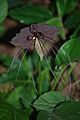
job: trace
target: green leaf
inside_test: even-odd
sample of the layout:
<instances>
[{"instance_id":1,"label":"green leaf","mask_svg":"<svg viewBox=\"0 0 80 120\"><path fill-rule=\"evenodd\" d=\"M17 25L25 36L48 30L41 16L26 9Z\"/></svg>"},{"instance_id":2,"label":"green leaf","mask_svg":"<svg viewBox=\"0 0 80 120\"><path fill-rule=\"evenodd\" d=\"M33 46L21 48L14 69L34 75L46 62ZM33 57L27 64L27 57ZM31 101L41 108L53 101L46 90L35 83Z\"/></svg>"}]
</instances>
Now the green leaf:
<instances>
[{"instance_id":1,"label":"green leaf","mask_svg":"<svg viewBox=\"0 0 80 120\"><path fill-rule=\"evenodd\" d=\"M63 103L51 111L40 111L38 115L37 120L50 120L48 119L53 120L72 120L70 119L75 120L80 120L80 102L65 102Z\"/></svg>"},{"instance_id":2,"label":"green leaf","mask_svg":"<svg viewBox=\"0 0 80 120\"><path fill-rule=\"evenodd\" d=\"M6 18L8 10L8 7L7 0L0 0L0 23Z\"/></svg>"},{"instance_id":3,"label":"green leaf","mask_svg":"<svg viewBox=\"0 0 80 120\"><path fill-rule=\"evenodd\" d=\"M49 90L50 82L50 72L49 74L50 70L49 72L49 67L47 68L46 66L46 69L45 69L41 71L40 71L37 82L38 84L38 88L39 94L41 94Z\"/></svg>"},{"instance_id":4,"label":"green leaf","mask_svg":"<svg viewBox=\"0 0 80 120\"><path fill-rule=\"evenodd\" d=\"M72 9L73 11L76 6L78 2L78 0L57 0L58 4L59 3L62 15L63 15L72 11Z\"/></svg>"},{"instance_id":5,"label":"green leaf","mask_svg":"<svg viewBox=\"0 0 80 120\"><path fill-rule=\"evenodd\" d=\"M58 17L54 17L56 18L53 18L47 21L46 23L50 25L53 25L57 27L61 27L60 20Z\"/></svg>"},{"instance_id":6,"label":"green leaf","mask_svg":"<svg viewBox=\"0 0 80 120\"><path fill-rule=\"evenodd\" d=\"M80 62L80 51L79 53L80 49L80 39L78 38L73 38L75 39L71 39L63 44L58 52L56 56L55 62L57 65L64 64L70 64L68 63L72 62L76 60L79 60Z\"/></svg>"},{"instance_id":7,"label":"green leaf","mask_svg":"<svg viewBox=\"0 0 80 120\"><path fill-rule=\"evenodd\" d=\"M24 104L25 108L30 109L32 107L32 103L36 98L37 97L35 89L33 84L31 80L31 84L26 85L24 91L22 93L22 97L21 95L23 106Z\"/></svg>"},{"instance_id":8,"label":"green leaf","mask_svg":"<svg viewBox=\"0 0 80 120\"><path fill-rule=\"evenodd\" d=\"M63 21L62 14L61 7L58 1L57 0L56 5L58 14L59 22L60 20L61 32L61 36L64 41L66 38L65 32L64 29Z\"/></svg>"},{"instance_id":9,"label":"green leaf","mask_svg":"<svg viewBox=\"0 0 80 120\"><path fill-rule=\"evenodd\" d=\"M53 109L53 106L54 108L57 104L66 100L66 97L61 94L62 93L55 91L57 92L50 91L52 92L48 92L42 95L35 101L33 105L35 105L33 106L40 110L48 110Z\"/></svg>"},{"instance_id":10,"label":"green leaf","mask_svg":"<svg viewBox=\"0 0 80 120\"><path fill-rule=\"evenodd\" d=\"M50 11L46 8L39 5L27 5L25 6L19 7L15 9L10 10L9 13L10 16L15 19L22 23L29 24L35 23L42 22L46 21L52 18L53 17Z\"/></svg>"},{"instance_id":11,"label":"green leaf","mask_svg":"<svg viewBox=\"0 0 80 120\"><path fill-rule=\"evenodd\" d=\"M47 111L40 111L37 117L37 120L49 120L49 114L51 114ZM51 120L51 119L50 118L50 120Z\"/></svg>"},{"instance_id":12,"label":"green leaf","mask_svg":"<svg viewBox=\"0 0 80 120\"><path fill-rule=\"evenodd\" d=\"M79 120L80 118L80 102L65 102L59 107L57 107L59 108L55 110L57 111L53 111L55 112L51 115L53 115L53 119L56 120L58 118L60 120L60 119L71 120L71 119L74 120Z\"/></svg>"},{"instance_id":13,"label":"green leaf","mask_svg":"<svg viewBox=\"0 0 80 120\"><path fill-rule=\"evenodd\" d=\"M80 11L76 10L77 11L73 11L73 13L69 15L66 19L64 23L65 27L66 27L70 29L76 28L80 23Z\"/></svg>"},{"instance_id":14,"label":"green leaf","mask_svg":"<svg viewBox=\"0 0 80 120\"><path fill-rule=\"evenodd\" d=\"M29 120L29 114L28 116L27 112L24 112L20 110L16 109L11 105L4 100L0 98L0 120L20 120L24 119L25 120ZM27 115L26 116L26 114L27 114Z\"/></svg>"},{"instance_id":15,"label":"green leaf","mask_svg":"<svg viewBox=\"0 0 80 120\"><path fill-rule=\"evenodd\" d=\"M15 108L22 108L21 104L22 105L21 103L23 103L24 106L28 109L31 107L31 103L32 103L35 98L36 100L36 94L33 87L33 83L28 83L30 84L25 86L21 86L17 87L14 91L13 90L11 94L9 94L9 96L7 98L7 102L15 106ZM26 84L26 83L25 82L25 84ZM20 103L20 101L21 101L21 102Z\"/></svg>"},{"instance_id":16,"label":"green leaf","mask_svg":"<svg viewBox=\"0 0 80 120\"><path fill-rule=\"evenodd\" d=\"M70 37L72 39L78 37L80 37L80 23L76 29L75 29L73 33Z\"/></svg>"},{"instance_id":17,"label":"green leaf","mask_svg":"<svg viewBox=\"0 0 80 120\"><path fill-rule=\"evenodd\" d=\"M16 89L11 92L7 98L7 102L13 105L17 108L21 108L20 100L21 94L24 88L21 86L22 87L17 87Z\"/></svg>"}]
</instances>

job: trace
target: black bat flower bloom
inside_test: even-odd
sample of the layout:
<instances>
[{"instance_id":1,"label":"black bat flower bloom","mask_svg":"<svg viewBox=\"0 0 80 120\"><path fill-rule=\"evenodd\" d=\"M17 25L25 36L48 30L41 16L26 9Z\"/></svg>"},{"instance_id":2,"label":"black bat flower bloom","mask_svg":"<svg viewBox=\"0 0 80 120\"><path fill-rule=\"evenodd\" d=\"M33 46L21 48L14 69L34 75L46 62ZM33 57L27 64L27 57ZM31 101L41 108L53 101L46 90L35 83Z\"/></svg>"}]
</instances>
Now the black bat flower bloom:
<instances>
[{"instance_id":1,"label":"black bat flower bloom","mask_svg":"<svg viewBox=\"0 0 80 120\"><path fill-rule=\"evenodd\" d=\"M47 46L49 48L50 45L51 47L53 43L54 45L56 41L55 39L58 33L58 29L56 27L45 24L33 24L28 27L24 27L26 28L21 29L20 33L19 33L9 42L12 44L16 46L18 46L24 49L26 49L35 48L41 59L42 60L44 55L46 55L46 54L49 50L48 48L47 50Z\"/></svg>"}]
</instances>

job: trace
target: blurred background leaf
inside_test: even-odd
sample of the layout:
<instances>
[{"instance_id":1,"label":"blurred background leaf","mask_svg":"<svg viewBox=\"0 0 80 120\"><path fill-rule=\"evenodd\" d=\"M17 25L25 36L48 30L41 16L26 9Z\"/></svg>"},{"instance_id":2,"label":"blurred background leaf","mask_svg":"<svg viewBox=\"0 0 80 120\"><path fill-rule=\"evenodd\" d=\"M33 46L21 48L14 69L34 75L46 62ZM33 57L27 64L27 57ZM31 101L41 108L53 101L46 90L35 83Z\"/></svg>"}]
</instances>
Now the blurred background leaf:
<instances>
[{"instance_id":1,"label":"blurred background leaf","mask_svg":"<svg viewBox=\"0 0 80 120\"><path fill-rule=\"evenodd\" d=\"M76 6L79 0L57 0L58 4L59 3L62 16L65 15L65 14L70 12L75 9Z\"/></svg>"},{"instance_id":2,"label":"blurred background leaf","mask_svg":"<svg viewBox=\"0 0 80 120\"><path fill-rule=\"evenodd\" d=\"M4 100L0 98L0 119L5 120L5 119L8 120L16 119L19 120L26 119L24 120L29 120L28 116L29 116L28 112L24 111L19 111L21 110L16 109L11 105ZM26 116L26 114L27 114L27 115Z\"/></svg>"},{"instance_id":3,"label":"blurred background leaf","mask_svg":"<svg viewBox=\"0 0 80 120\"><path fill-rule=\"evenodd\" d=\"M38 5L24 5L26 6L18 7L9 11L9 15L16 20L17 20L22 23L29 24L35 23L44 22L52 18L53 17L51 12L46 8L42 6Z\"/></svg>"},{"instance_id":4,"label":"blurred background leaf","mask_svg":"<svg viewBox=\"0 0 80 120\"><path fill-rule=\"evenodd\" d=\"M0 12L1 10L0 15L0 23L4 21L2 20L5 20L6 17L8 12L8 5L7 0L0 0Z\"/></svg>"},{"instance_id":5,"label":"blurred background leaf","mask_svg":"<svg viewBox=\"0 0 80 120\"><path fill-rule=\"evenodd\" d=\"M66 19L64 24L66 28L72 29L77 27L80 23L80 11L76 10L72 12Z\"/></svg>"}]
</instances>

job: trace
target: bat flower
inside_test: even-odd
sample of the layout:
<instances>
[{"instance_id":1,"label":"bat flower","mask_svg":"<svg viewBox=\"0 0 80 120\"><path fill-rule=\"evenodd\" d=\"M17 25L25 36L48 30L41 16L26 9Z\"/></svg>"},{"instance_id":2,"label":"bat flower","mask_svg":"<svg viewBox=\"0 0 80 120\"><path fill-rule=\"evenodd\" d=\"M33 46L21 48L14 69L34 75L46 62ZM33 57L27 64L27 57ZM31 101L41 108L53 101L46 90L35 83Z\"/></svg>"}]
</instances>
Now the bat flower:
<instances>
[{"instance_id":1,"label":"bat flower","mask_svg":"<svg viewBox=\"0 0 80 120\"><path fill-rule=\"evenodd\" d=\"M39 55L41 60L42 60L44 56L48 53L51 48L51 46L55 44L56 42L56 37L58 33L58 29L56 27L45 24L39 23L41 24L33 24L28 27L26 27L22 29L21 29L20 33L16 34L16 36L9 42L12 44L16 46L20 47L24 49L28 49L33 48L36 50Z\"/></svg>"}]
</instances>

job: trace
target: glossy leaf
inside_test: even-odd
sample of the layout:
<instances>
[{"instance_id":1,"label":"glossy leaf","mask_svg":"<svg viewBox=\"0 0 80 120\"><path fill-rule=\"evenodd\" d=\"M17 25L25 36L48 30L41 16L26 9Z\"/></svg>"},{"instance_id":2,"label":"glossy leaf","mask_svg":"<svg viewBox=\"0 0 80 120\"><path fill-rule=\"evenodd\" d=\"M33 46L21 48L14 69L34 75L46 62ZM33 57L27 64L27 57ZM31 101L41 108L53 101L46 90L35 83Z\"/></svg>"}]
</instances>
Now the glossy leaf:
<instances>
[{"instance_id":1,"label":"glossy leaf","mask_svg":"<svg viewBox=\"0 0 80 120\"><path fill-rule=\"evenodd\" d=\"M55 61L57 65L64 64L70 64L68 63L72 62L76 60L79 60L80 62L80 51L79 53L80 49L80 39L78 38L73 38L75 39L71 39L63 44L57 54L56 57Z\"/></svg>"},{"instance_id":2,"label":"glossy leaf","mask_svg":"<svg viewBox=\"0 0 80 120\"><path fill-rule=\"evenodd\" d=\"M57 104L66 100L66 97L64 96L59 92L55 92L51 91L52 92L48 92L40 96L34 103L34 107L40 110L49 110L54 108Z\"/></svg>"},{"instance_id":3,"label":"glossy leaf","mask_svg":"<svg viewBox=\"0 0 80 120\"><path fill-rule=\"evenodd\" d=\"M8 7L7 0L0 0L0 23L6 18L8 10Z\"/></svg>"},{"instance_id":4,"label":"glossy leaf","mask_svg":"<svg viewBox=\"0 0 80 120\"><path fill-rule=\"evenodd\" d=\"M37 120L50 120L48 119L53 120L72 120L70 119L75 120L79 120L80 118L80 102L66 102L62 103L62 104L58 106L54 109L51 111L40 111L38 115Z\"/></svg>"},{"instance_id":5,"label":"glossy leaf","mask_svg":"<svg viewBox=\"0 0 80 120\"><path fill-rule=\"evenodd\" d=\"M70 119L75 120L79 120L80 118L80 102L64 102L57 110L56 108L56 112L55 110L52 115L53 115L53 119L55 119L53 120L60 119L58 120L63 119L65 118L65 120L72 120Z\"/></svg>"},{"instance_id":6,"label":"glossy leaf","mask_svg":"<svg viewBox=\"0 0 80 120\"><path fill-rule=\"evenodd\" d=\"M9 11L9 15L13 18L17 20L22 23L29 24L35 23L42 22L46 21L52 18L53 17L51 12L46 8L39 5L27 5L25 6L19 7L11 10Z\"/></svg>"}]
</instances>

